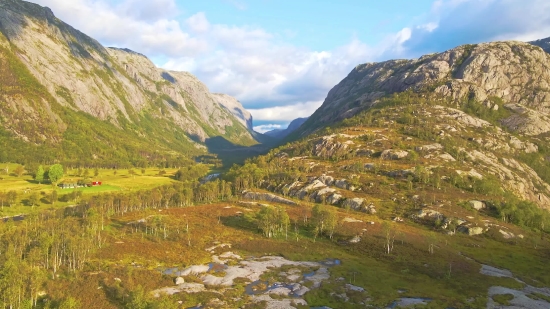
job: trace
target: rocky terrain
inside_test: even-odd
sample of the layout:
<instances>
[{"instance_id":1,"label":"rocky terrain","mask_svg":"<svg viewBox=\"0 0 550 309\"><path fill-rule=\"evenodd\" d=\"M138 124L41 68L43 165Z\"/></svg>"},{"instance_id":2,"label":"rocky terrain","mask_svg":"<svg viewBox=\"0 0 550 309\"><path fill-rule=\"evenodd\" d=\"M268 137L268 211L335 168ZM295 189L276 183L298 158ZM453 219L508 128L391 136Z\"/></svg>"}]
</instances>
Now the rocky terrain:
<instances>
[{"instance_id":1,"label":"rocky terrain","mask_svg":"<svg viewBox=\"0 0 550 309\"><path fill-rule=\"evenodd\" d=\"M59 20L50 9L20 0L1 0L0 5L0 59L2 63L1 120L3 129L14 138L33 143L57 143L71 135L65 133L75 116L67 116L66 110L85 113L100 121L108 123L111 131L159 140L167 139L171 135L175 135L163 146L195 144L197 148L208 139L219 136L235 144L248 145L256 143L252 131L252 118L237 100L226 95L210 93L207 87L190 73L167 71L156 67L146 56L130 50L104 47L95 40ZM33 95L27 88L32 87L37 94Z\"/></svg>"},{"instance_id":2,"label":"rocky terrain","mask_svg":"<svg viewBox=\"0 0 550 309\"><path fill-rule=\"evenodd\" d=\"M517 159L517 157L539 152L538 146L532 142L521 139L484 120L467 114L454 108L437 105L417 108L413 114L419 123L431 123L431 128L422 126L418 128L400 125L396 122L406 111L406 107L392 108L385 123L393 123L390 127L377 129L355 128L348 130L346 134L331 134L309 140L310 153L290 157L286 151L292 152L292 145L273 155L290 165L307 166L308 180L280 183L276 186L268 185L269 189L292 197L337 205L341 205L344 200L343 195L354 197L361 196L365 199L370 198L360 193L366 182L357 172L367 171L385 176L391 179L406 179L409 175L419 177L419 161L411 160L411 156L422 158L423 170L431 174L438 169L442 179L448 179L457 176L480 180L488 176L496 177L502 184L504 189L514 192L519 198L531 201L544 208L550 206L550 185L525 162ZM437 142L415 137L417 130L431 130ZM368 204L362 199L346 206L356 209ZM325 160L339 158L343 163L330 163ZM399 133L408 130L408 134Z\"/></svg>"},{"instance_id":3,"label":"rocky terrain","mask_svg":"<svg viewBox=\"0 0 550 309\"><path fill-rule=\"evenodd\" d=\"M413 60L392 60L379 63L368 63L359 65L343 80L329 92L323 104L301 128L296 136L304 136L321 127L352 116L365 109L377 104L381 98L390 94L411 90L417 93L423 92L438 95L441 99L460 106L469 100L492 106L497 103L511 111L511 115L501 123L511 130L531 135L539 135L549 131L547 121L550 98L550 55L534 44L545 46L545 41L538 41L532 44L519 42L498 42L459 46L443 53L429 54Z\"/></svg>"}]
</instances>

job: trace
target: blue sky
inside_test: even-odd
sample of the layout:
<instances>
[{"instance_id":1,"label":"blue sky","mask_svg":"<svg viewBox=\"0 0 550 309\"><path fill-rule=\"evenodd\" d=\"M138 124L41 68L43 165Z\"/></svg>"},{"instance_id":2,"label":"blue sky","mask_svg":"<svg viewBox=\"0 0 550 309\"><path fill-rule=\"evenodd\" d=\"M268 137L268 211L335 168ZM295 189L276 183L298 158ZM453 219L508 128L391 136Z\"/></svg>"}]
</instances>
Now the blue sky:
<instances>
[{"instance_id":1,"label":"blue sky","mask_svg":"<svg viewBox=\"0 0 550 309\"><path fill-rule=\"evenodd\" d=\"M239 99L252 114L258 131L286 126L293 118L308 116L321 105L329 90L348 74L357 64L399 58L414 58L426 53L439 52L463 44L499 40L531 40L550 36L550 1L546 0L353 0L330 1L326 0L206 0L200 1L166 0L33 0L39 4L50 7L58 17L107 46L126 47L146 55L159 66L168 69L192 72L214 92L227 93Z\"/></svg>"}]
</instances>

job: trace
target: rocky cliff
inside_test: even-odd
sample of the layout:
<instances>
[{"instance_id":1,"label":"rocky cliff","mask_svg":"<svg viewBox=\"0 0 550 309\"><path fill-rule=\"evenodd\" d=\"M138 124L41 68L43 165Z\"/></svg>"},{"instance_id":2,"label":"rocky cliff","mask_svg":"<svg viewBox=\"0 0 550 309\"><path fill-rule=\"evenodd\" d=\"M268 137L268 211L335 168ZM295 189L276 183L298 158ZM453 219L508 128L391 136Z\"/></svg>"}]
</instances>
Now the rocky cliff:
<instances>
[{"instance_id":1,"label":"rocky cliff","mask_svg":"<svg viewBox=\"0 0 550 309\"><path fill-rule=\"evenodd\" d=\"M440 53L426 55L418 59L408 60L392 60L379 63L368 63L359 65L343 80L329 92L323 104L300 130L301 136L310 133L320 127L349 117L376 104L381 98L390 94L408 91L434 93L440 95L441 100L449 100L460 106L470 100L492 107L497 103L501 103L513 113L509 118L504 120L503 124L512 130L531 135L539 135L550 131L547 121L550 111L550 56L539 47L528 43L516 42L494 42L474 45L465 45Z\"/></svg>"},{"instance_id":2,"label":"rocky cliff","mask_svg":"<svg viewBox=\"0 0 550 309\"><path fill-rule=\"evenodd\" d=\"M200 144L213 137L220 136L235 144L254 144L255 140L247 128L252 119L238 101L228 96L211 94L206 86L190 73L168 71L158 68L145 56L127 49L107 48L55 17L51 10L28 2L16 0L0 0L0 58L3 62L2 112L0 116L4 130L15 138L36 143L55 143L67 138L66 129L70 127L70 121L61 116L67 110L84 113L111 126L108 130L112 132L119 130L137 137L149 137L152 141L156 139L166 139L165 146L170 150L172 144L189 144L201 148ZM31 83L44 90L32 97L22 89ZM50 129L37 127L35 123L46 124ZM222 104L232 103L230 108ZM236 111L242 115L235 118Z\"/></svg>"},{"instance_id":3,"label":"rocky cliff","mask_svg":"<svg viewBox=\"0 0 550 309\"><path fill-rule=\"evenodd\" d=\"M226 94L221 94L217 93L212 95L217 103L224 107L227 111L234 115L240 123L241 123L251 131L253 131L253 119L251 113L243 107L241 103L237 99Z\"/></svg>"}]
</instances>

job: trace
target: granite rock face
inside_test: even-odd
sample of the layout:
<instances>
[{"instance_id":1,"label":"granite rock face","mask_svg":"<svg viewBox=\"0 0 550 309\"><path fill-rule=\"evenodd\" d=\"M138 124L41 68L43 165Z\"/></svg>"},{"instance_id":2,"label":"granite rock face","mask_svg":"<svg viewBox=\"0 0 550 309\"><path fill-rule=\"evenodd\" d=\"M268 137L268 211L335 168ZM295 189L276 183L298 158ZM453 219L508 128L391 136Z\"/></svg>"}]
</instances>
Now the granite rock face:
<instances>
[{"instance_id":1,"label":"granite rock face","mask_svg":"<svg viewBox=\"0 0 550 309\"><path fill-rule=\"evenodd\" d=\"M108 48L55 17L51 9L20 0L1 0L0 8L0 59L16 56L45 89L50 96L62 106L89 114L94 117L121 127L128 123L139 127L139 115L146 115L152 119L163 120L187 134L181 138L200 143L213 136L222 136L234 143L253 144L254 139L251 133L252 118L237 100L227 95L212 94L206 86L190 73L164 70L155 66L146 56L127 49ZM59 121L58 117L48 106L17 97L8 97L8 107L3 106L0 118L8 125L14 116L14 110L24 111L28 119L43 117L45 121ZM25 139L27 132L17 131L15 126L6 125L6 129ZM63 124L59 124L58 128L63 131Z\"/></svg>"},{"instance_id":2,"label":"granite rock face","mask_svg":"<svg viewBox=\"0 0 550 309\"><path fill-rule=\"evenodd\" d=\"M373 106L384 96L409 90L418 92L423 91L438 95L442 99L460 104L465 100L472 99L494 110L503 109L501 102L512 110L512 116L504 122L507 127L515 131L536 135L550 131L547 120L550 112L550 55L538 46L523 42L507 41L460 46L444 52L426 55L414 60L393 60L377 63L367 63L359 65L344 79L329 92L323 104L297 132L303 137L321 127L352 116L365 109ZM549 43L545 41L539 44L548 50ZM506 104L513 104L514 108Z\"/></svg>"}]
</instances>

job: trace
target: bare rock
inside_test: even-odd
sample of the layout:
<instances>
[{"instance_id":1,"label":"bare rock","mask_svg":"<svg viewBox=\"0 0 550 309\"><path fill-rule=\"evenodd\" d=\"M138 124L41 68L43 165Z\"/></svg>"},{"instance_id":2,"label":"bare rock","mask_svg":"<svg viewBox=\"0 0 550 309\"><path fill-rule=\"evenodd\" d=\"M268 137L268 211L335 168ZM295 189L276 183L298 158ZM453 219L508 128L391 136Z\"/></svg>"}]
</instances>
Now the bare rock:
<instances>
[{"instance_id":1,"label":"bare rock","mask_svg":"<svg viewBox=\"0 0 550 309\"><path fill-rule=\"evenodd\" d=\"M343 207L355 210L360 210L363 203L364 203L364 199L360 198L353 198L349 199L346 199L343 204Z\"/></svg>"},{"instance_id":2,"label":"bare rock","mask_svg":"<svg viewBox=\"0 0 550 309\"><path fill-rule=\"evenodd\" d=\"M402 150L386 149L388 150L384 150L381 154L381 158L387 160L395 160L402 159L407 157L409 153L406 151Z\"/></svg>"},{"instance_id":3,"label":"bare rock","mask_svg":"<svg viewBox=\"0 0 550 309\"><path fill-rule=\"evenodd\" d=\"M476 210L480 210L486 207L485 203L481 201L474 200L470 200L472 201L469 201L469 205L474 209Z\"/></svg>"},{"instance_id":4,"label":"bare rock","mask_svg":"<svg viewBox=\"0 0 550 309\"><path fill-rule=\"evenodd\" d=\"M245 199L257 201L256 200L268 201L269 202L285 204L290 205L296 205L296 203L295 202L278 196L270 193L264 193L248 191L244 191L246 192L243 192L243 198Z\"/></svg>"}]
</instances>

